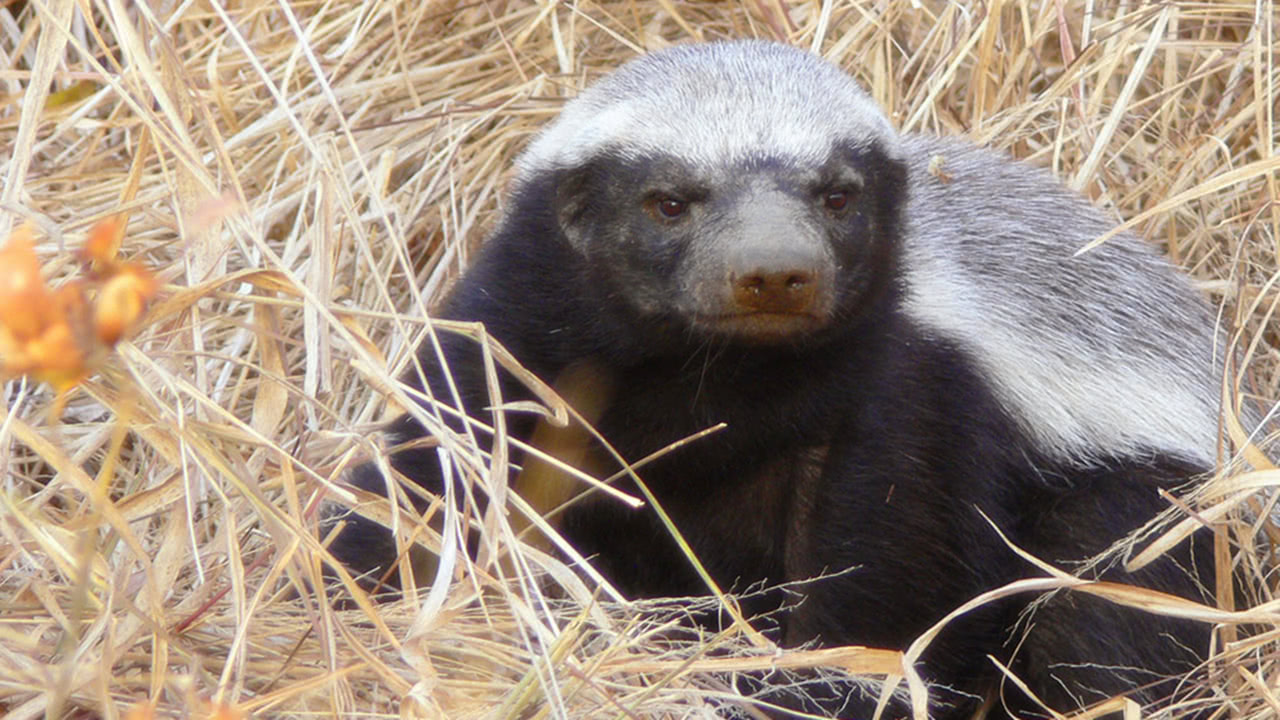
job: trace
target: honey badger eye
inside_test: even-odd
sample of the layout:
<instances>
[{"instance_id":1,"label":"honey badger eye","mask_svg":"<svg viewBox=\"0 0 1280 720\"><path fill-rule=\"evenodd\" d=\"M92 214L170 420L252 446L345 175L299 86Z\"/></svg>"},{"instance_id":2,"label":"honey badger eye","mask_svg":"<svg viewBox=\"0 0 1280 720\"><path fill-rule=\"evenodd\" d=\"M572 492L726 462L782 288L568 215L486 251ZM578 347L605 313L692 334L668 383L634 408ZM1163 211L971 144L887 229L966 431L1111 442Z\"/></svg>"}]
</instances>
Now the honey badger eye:
<instances>
[{"instance_id":1,"label":"honey badger eye","mask_svg":"<svg viewBox=\"0 0 1280 720\"><path fill-rule=\"evenodd\" d=\"M824 205L827 209L836 212L842 212L847 208L854 198L854 192L842 189L828 191L822 197Z\"/></svg>"},{"instance_id":2,"label":"honey badger eye","mask_svg":"<svg viewBox=\"0 0 1280 720\"><path fill-rule=\"evenodd\" d=\"M669 220L678 218L686 213L688 209L688 202L671 197L657 197L652 202L652 207L661 218Z\"/></svg>"}]
</instances>

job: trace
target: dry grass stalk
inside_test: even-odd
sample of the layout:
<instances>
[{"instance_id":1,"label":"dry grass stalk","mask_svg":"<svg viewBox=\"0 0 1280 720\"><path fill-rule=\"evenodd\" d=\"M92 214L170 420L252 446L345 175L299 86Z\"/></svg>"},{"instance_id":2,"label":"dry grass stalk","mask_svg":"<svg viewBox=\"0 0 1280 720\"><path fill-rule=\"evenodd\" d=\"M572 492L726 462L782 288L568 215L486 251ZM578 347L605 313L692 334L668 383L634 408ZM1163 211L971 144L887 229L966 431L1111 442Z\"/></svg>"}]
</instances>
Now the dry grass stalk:
<instances>
[{"instance_id":1,"label":"dry grass stalk","mask_svg":"<svg viewBox=\"0 0 1280 720\"><path fill-rule=\"evenodd\" d=\"M356 499L333 484L353 461L382 453L371 430L392 408L412 405L393 382L432 327L423 321L494 220L512 157L575 90L642 49L693 40L761 35L816 49L853 72L906 130L965 134L1052 169L1191 270L1251 355L1241 388L1250 404L1280 397L1273 314L1280 299L1280 129L1277 125L1276 10L1270 3L1165 4L832 2L673 3L662 0L561 4L414 2L313 3L30 0L0 3L1 238L22 219L37 225L46 275L63 278L74 264L69 249L97 219L123 211L129 220L122 256L151 266L164 286L145 328L72 397L60 423L48 421L49 391L14 380L4 386L0 415L0 605L0 709L13 718L72 715L105 717L371 715L444 718L713 716L717 702L734 696L731 675L776 660L741 633L696 636L681 626L686 603L619 604L548 553L516 542L511 516L477 514L488 549L474 562L411 513L395 516L399 531L442 554L435 591L392 603L334 610L313 592L324 555L315 525L321 498ZM1277 638L1264 539L1278 477L1259 452L1253 474L1215 479L1176 534L1212 517L1222 538L1223 558L1257 574L1256 598L1223 597L1204 619L1223 623L1221 652L1186 684L1170 715L1212 702L1233 719L1277 714ZM470 438L440 433L460 481L494 483L506 458L483 456ZM851 651L783 655L778 665L825 664L892 672L898 657ZM1100 588L1102 595L1177 613L1160 599ZM1257 521L1219 521L1248 505ZM1258 635L1233 632L1242 618L1262 625ZM391 521L385 502L364 511Z\"/></svg>"}]
</instances>

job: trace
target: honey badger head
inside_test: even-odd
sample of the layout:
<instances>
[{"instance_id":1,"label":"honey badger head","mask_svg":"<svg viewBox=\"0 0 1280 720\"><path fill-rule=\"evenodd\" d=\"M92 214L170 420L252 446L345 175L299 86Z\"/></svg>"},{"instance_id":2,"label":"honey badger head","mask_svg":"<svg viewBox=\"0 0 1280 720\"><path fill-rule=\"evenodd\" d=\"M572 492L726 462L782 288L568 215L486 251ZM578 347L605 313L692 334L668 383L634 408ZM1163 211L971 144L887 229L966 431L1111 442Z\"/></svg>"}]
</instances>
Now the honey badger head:
<instances>
[{"instance_id":1,"label":"honey badger head","mask_svg":"<svg viewBox=\"0 0 1280 720\"><path fill-rule=\"evenodd\" d=\"M581 93L517 161L516 206L499 236L543 236L527 227L549 225L583 262L602 317L621 307L633 348L661 351L675 337L674 350L714 339L785 350L810 348L837 333L850 340L864 327L857 320L900 310L924 337L946 341L977 366L994 393L1048 455L1084 465L1163 452L1210 466L1216 453L1218 377L1214 315L1183 276L1134 235L1122 232L1086 254L1075 252L1109 231L1115 223L1046 172L958 139L896 133L868 95L843 71L802 50L765 42L743 41L676 47L636 58Z\"/></svg>"},{"instance_id":2,"label":"honey badger head","mask_svg":"<svg viewBox=\"0 0 1280 720\"><path fill-rule=\"evenodd\" d=\"M780 45L749 41L673 48L630 62L574 99L518 160L517 188L553 173L557 178L553 211L567 240L595 268L606 269L597 280L642 317L658 318L682 330L756 344L787 343L822 335L842 326L884 294L891 281L904 176L896 134L868 96L845 73L809 54Z\"/></svg>"}]
</instances>

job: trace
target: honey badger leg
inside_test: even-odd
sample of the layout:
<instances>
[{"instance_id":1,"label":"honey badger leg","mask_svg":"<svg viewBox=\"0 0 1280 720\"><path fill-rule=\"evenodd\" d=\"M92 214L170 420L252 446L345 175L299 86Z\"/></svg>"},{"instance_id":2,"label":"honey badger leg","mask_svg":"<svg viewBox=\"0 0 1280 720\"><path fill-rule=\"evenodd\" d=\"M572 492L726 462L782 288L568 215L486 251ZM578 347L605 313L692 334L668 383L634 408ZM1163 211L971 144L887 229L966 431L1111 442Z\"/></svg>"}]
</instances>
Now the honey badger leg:
<instances>
[{"instance_id":1,"label":"honey badger leg","mask_svg":"<svg viewBox=\"0 0 1280 720\"><path fill-rule=\"evenodd\" d=\"M395 538L389 528L358 513L332 509L322 523L322 538L335 529L340 530L327 549L369 592L395 591L401 588L401 582L397 568L399 554ZM417 448L396 453L389 458L391 466L398 472L410 478L431 480L439 478L438 459L434 450ZM388 495L388 481L376 463L370 461L354 467L345 478L346 484L384 498ZM428 504L414 493L408 493L412 509L422 513ZM412 565L423 565L425 552L411 554ZM423 483L426 490L438 494L442 489ZM428 470L432 463L436 463L436 469Z\"/></svg>"},{"instance_id":2,"label":"honey badger leg","mask_svg":"<svg viewBox=\"0 0 1280 720\"><path fill-rule=\"evenodd\" d=\"M1141 617L1143 611L1121 607L1109 601L1081 593L1065 592L1054 595L1028 615L1026 632L1015 634L1009 644L1017 648L1011 666L1012 672L1032 689L1039 701L1055 709L1085 707L1120 694L1128 694L1138 702L1167 700L1179 679L1198 664L1208 638L1203 623L1148 615ZM997 702L1015 715L1044 711L1010 683L1000 683Z\"/></svg>"},{"instance_id":3,"label":"honey badger leg","mask_svg":"<svg viewBox=\"0 0 1280 720\"><path fill-rule=\"evenodd\" d=\"M1166 506L1156 489L1184 482L1195 466L1169 460L1146 463L1129 461L1062 474L1036 462L1022 468L1023 490L1007 497L1009 505L1003 508L975 497L967 512L957 507L926 516L928 490L913 488L905 468L886 473L883 483L863 474L857 486L865 495L850 496L822 487L803 543L812 550L802 575L815 575L815 568L849 568L849 572L813 583L806 598L787 620L787 645L818 639L823 645L858 644L904 649L946 612L985 591L1044 574L1013 553L987 522L987 517L1015 544L1046 562L1084 577L1133 586L1212 604L1198 580L1212 567L1212 535L1200 532L1141 570L1128 573L1109 549ZM1062 590L1039 598L1019 594L990 603L951 620L927 648L918 669L929 683L939 717L958 717L988 701L988 717L1023 717L1042 714L1045 705L1064 714L1121 694L1150 707L1168 703L1180 677L1196 667L1209 651L1210 629L1206 624L1127 607L1080 591ZM818 706L830 713L850 699L835 689ZM999 671L992 658L1010 670L1036 696L1034 701ZM846 518L837 543L828 533L838 517ZM898 503L913 510L909 516L894 514Z\"/></svg>"},{"instance_id":4,"label":"honey badger leg","mask_svg":"<svg viewBox=\"0 0 1280 720\"><path fill-rule=\"evenodd\" d=\"M1131 608L1080 592L1060 591L1022 611L1008 643L1009 665L1043 702L1054 708L1081 707L1123 693L1141 704L1167 702L1179 679L1202 661L1209 651L1210 626ZM1182 484L1197 473L1195 465L1167 458L1145 462L1133 461L1115 462L1074 474L1069 488L1043 487L1028 496L1029 512L1021 527L1020 545L1041 559L1085 577L1145 588L1212 605L1212 596L1199 579L1213 576L1213 537L1207 532L1198 532L1141 570L1126 572L1120 555L1105 553L1138 527L1143 518L1152 518L1168 506L1158 490ZM1006 684L1002 696L1010 707L1036 710L1018 690ZM1081 567L1081 561L1101 559Z\"/></svg>"}]
</instances>

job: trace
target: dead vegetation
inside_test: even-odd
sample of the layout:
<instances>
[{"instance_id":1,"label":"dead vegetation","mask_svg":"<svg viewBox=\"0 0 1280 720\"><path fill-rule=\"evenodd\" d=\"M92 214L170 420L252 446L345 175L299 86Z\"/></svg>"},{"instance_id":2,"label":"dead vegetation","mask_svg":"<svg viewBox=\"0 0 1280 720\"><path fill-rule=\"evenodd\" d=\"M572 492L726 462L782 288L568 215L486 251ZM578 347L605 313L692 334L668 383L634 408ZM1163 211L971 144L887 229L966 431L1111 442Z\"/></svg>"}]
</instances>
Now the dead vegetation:
<instances>
[{"instance_id":1,"label":"dead vegetation","mask_svg":"<svg viewBox=\"0 0 1280 720\"><path fill-rule=\"evenodd\" d=\"M314 593L324 555L316 525L322 499L356 500L334 485L350 462L379 455L376 422L410 401L393 383L428 330L424 319L499 213L511 159L574 91L641 50L687 41L759 35L815 49L855 74L904 130L962 134L1047 167L1190 269L1251 356L1242 386L1248 402L1265 409L1280 393L1274 310L1280 299L1280 147L1277 12L1270 2L1140 3L742 2L465 3L370 0L360 3L11 0L0 5L0 239L30 221L44 275L55 286L77 273L74 252L95 222L121 213L128 225L119 256L151 269L161 287L140 330L106 357L55 417L52 391L19 378L0 386L0 708L8 718L326 716L460 718L710 717L735 695L732 673L768 667L901 671L900 655L850 650L779 654L745 628L696 636L678 623L686 604L625 605L605 586L514 538L519 528L542 521L515 495L509 513L477 514L484 540L476 562L408 513L397 518L401 533L438 553L433 590L392 603L333 608ZM1280 473L1258 451L1207 486L1175 533L1214 522L1223 566L1240 565L1256 579L1251 598L1220 588L1220 609L1193 607L1110 585L1087 588L1110 598L1219 623L1219 654L1186 682L1168 716L1209 703L1221 718L1277 716L1277 615L1271 596L1268 511ZM494 483L491 460L461 436L441 438L462 483ZM1243 440L1226 409L1224 431L1235 447ZM1075 583L1047 573L1035 588ZM391 520L385 503L369 503L365 512ZM1251 504L1253 521L1224 519Z\"/></svg>"}]
</instances>

